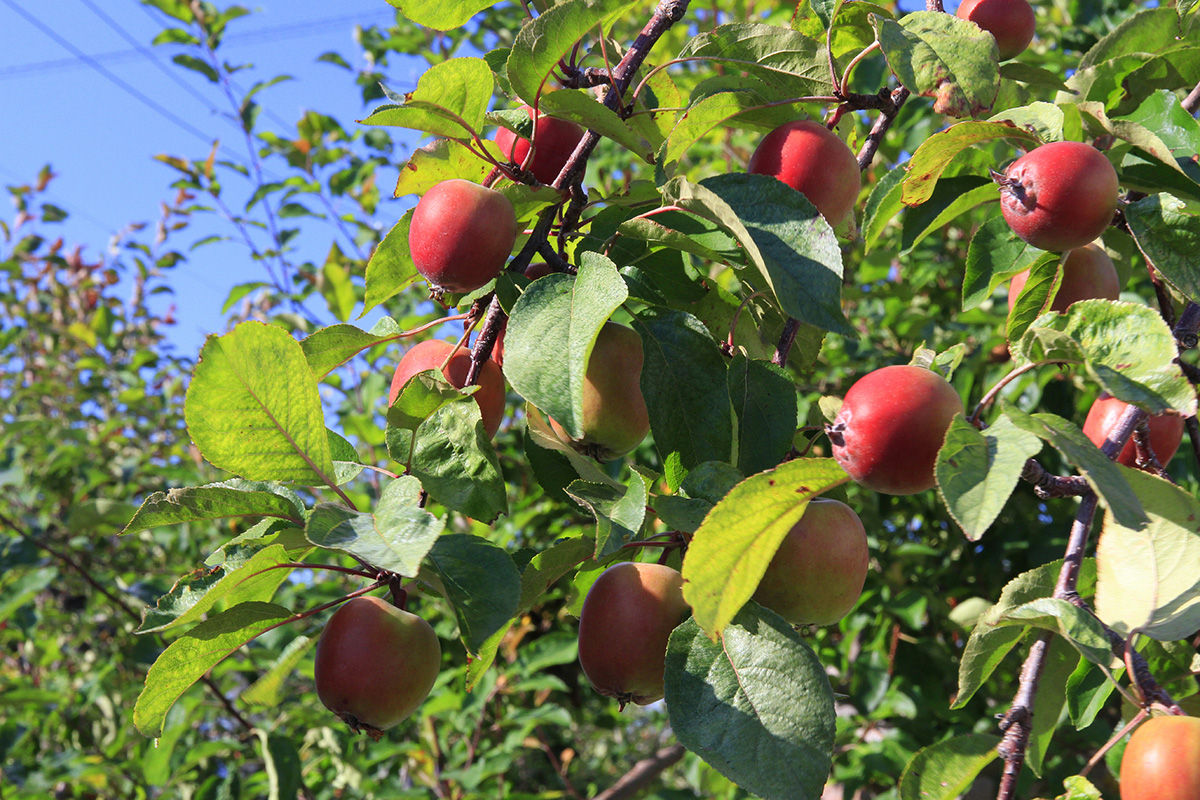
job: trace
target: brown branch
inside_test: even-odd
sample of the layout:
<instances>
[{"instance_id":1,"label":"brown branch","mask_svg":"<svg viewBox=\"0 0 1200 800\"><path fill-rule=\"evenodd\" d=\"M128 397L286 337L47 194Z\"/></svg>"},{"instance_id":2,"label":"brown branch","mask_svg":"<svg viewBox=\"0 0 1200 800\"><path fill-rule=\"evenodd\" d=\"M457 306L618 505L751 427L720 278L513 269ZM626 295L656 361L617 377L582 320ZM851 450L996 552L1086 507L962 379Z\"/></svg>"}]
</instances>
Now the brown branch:
<instances>
[{"instance_id":1,"label":"brown branch","mask_svg":"<svg viewBox=\"0 0 1200 800\"><path fill-rule=\"evenodd\" d=\"M680 760L686 752L684 746L676 744L659 750L652 756L637 762L626 774L610 787L595 796L592 800L626 800L644 788L660 774L669 767Z\"/></svg>"},{"instance_id":2,"label":"brown branch","mask_svg":"<svg viewBox=\"0 0 1200 800\"><path fill-rule=\"evenodd\" d=\"M1026 462L1020 477L1024 481L1032 483L1037 496L1042 499L1049 499L1084 495L1091 491L1090 487L1086 480L1080 476L1060 476L1050 473L1035 459L1030 458Z\"/></svg>"},{"instance_id":3,"label":"brown branch","mask_svg":"<svg viewBox=\"0 0 1200 800\"><path fill-rule=\"evenodd\" d=\"M1182 102L1182 106L1190 114L1195 115L1200 108L1200 84L1197 84Z\"/></svg>"}]
</instances>

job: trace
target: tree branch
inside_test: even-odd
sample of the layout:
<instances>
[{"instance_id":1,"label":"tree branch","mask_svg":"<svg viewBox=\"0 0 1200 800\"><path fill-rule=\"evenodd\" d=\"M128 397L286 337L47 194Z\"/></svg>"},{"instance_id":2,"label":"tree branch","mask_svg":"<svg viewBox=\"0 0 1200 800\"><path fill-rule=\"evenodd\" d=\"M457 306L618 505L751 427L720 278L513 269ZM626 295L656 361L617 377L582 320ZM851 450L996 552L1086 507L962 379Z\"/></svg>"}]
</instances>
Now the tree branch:
<instances>
[{"instance_id":1,"label":"tree branch","mask_svg":"<svg viewBox=\"0 0 1200 800\"><path fill-rule=\"evenodd\" d=\"M626 800L641 790L666 769L681 759L686 751L682 745L677 744L659 750L652 756L637 762L626 774L610 787L595 796L592 800Z\"/></svg>"}]
</instances>

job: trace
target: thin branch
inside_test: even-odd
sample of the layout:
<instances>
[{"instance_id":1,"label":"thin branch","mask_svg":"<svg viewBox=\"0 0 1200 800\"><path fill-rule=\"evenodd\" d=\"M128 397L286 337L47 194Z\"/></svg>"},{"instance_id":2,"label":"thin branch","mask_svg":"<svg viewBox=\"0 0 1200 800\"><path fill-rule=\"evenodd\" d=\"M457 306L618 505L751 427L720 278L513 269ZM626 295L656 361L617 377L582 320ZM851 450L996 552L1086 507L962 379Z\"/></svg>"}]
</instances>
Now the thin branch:
<instances>
[{"instance_id":1,"label":"thin branch","mask_svg":"<svg viewBox=\"0 0 1200 800\"><path fill-rule=\"evenodd\" d=\"M637 762L626 774L610 787L595 796L592 800L628 800L647 786L660 774L681 759L686 752L684 746L676 744L659 750L652 756Z\"/></svg>"},{"instance_id":2,"label":"thin branch","mask_svg":"<svg viewBox=\"0 0 1200 800\"><path fill-rule=\"evenodd\" d=\"M1182 102L1182 106L1190 114L1195 115L1200 108L1200 84L1197 84Z\"/></svg>"}]
</instances>

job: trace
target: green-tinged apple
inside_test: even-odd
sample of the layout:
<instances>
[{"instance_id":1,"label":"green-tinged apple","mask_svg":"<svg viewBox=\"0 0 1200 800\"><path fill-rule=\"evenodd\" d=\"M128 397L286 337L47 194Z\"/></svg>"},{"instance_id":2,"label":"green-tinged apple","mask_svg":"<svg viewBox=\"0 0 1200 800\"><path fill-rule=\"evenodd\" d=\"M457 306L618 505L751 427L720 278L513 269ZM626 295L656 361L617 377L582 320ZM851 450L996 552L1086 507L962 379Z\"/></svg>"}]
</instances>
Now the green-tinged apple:
<instances>
[{"instance_id":1,"label":"green-tinged apple","mask_svg":"<svg viewBox=\"0 0 1200 800\"><path fill-rule=\"evenodd\" d=\"M635 562L622 562L606 569L594 583L585 600L580 617L578 645L580 664L590 683L602 694L618 699L622 707L630 701L643 706L664 697L664 673L668 637L687 615L689 608L682 595L683 576L676 570L664 565Z\"/></svg>"},{"instance_id":2,"label":"green-tinged apple","mask_svg":"<svg viewBox=\"0 0 1200 800\"><path fill-rule=\"evenodd\" d=\"M411 715L427 697L439 672L441 657L440 644L434 631L424 620L377 597L365 596L350 599L336 611L325 626L317 645L315 657L315 683L320 701L356 732L364 732L376 739Z\"/></svg>"},{"instance_id":3,"label":"green-tinged apple","mask_svg":"<svg viewBox=\"0 0 1200 800\"><path fill-rule=\"evenodd\" d=\"M403 356L394 374L389 393L389 406L395 402L406 382L415 375L423 371L441 369L446 380L457 388L464 389L471 362L471 352L465 348L459 348L450 356L456 345L440 340L426 340L410 348ZM489 359L483 363L479 374L478 389L472 396L479 406L484 426L489 438L494 437L499 428L504 415L506 392L502 369L493 360Z\"/></svg>"},{"instance_id":4,"label":"green-tinged apple","mask_svg":"<svg viewBox=\"0 0 1200 800\"><path fill-rule=\"evenodd\" d=\"M562 440L571 444L576 450L600 461L609 461L629 453L645 438L650 428L647 410L640 386L643 355L640 336L631 328L608 321L600 331L586 366L583 389L582 418L582 436L574 438L554 420L550 420L552 429Z\"/></svg>"},{"instance_id":5,"label":"green-tinged apple","mask_svg":"<svg viewBox=\"0 0 1200 800\"><path fill-rule=\"evenodd\" d=\"M1118 201L1119 182L1115 169L1102 153L1089 145L1072 141L1061 141L1041 145L1010 164L1003 175L995 176L1000 188L1001 213L1015 234L1024 241L1042 250L1061 252L1081 247L1098 238L1112 222Z\"/></svg>"},{"instance_id":6,"label":"green-tinged apple","mask_svg":"<svg viewBox=\"0 0 1200 800\"><path fill-rule=\"evenodd\" d=\"M842 619L854 606L860 597L868 568L869 559L866 532L858 516L849 506L834 499L817 498L810 502L802 518L788 532L768 567L753 597L756 602L774 611L793 624L832 624Z\"/></svg>"},{"instance_id":7,"label":"green-tinged apple","mask_svg":"<svg viewBox=\"0 0 1200 800\"><path fill-rule=\"evenodd\" d=\"M503 194L466 180L453 179L440 182L428 190L417 204L410 223L409 244L414 265L418 272L439 290L457 293L469 293L483 286L498 276L512 250L519 232L514 207Z\"/></svg>"},{"instance_id":8,"label":"green-tinged apple","mask_svg":"<svg viewBox=\"0 0 1200 800\"><path fill-rule=\"evenodd\" d=\"M1150 416L1148 422L1150 445L1159 463L1165 466L1173 457L1180 446L1185 425L1183 418L1177 414L1164 413ZM1130 405L1106 393L1102 393L1089 410L1083 426L1083 433L1098 447L1102 447L1109 434ZM1136 461L1136 445L1131 435L1116 460L1123 465L1134 468Z\"/></svg>"},{"instance_id":9,"label":"green-tinged apple","mask_svg":"<svg viewBox=\"0 0 1200 800\"><path fill-rule=\"evenodd\" d=\"M748 169L749 173L773 176L805 195L832 227L836 227L852 213L861 188L860 169L855 155L841 138L817 122L802 120L784 124L771 132L761 141L750 160Z\"/></svg>"},{"instance_id":10,"label":"green-tinged apple","mask_svg":"<svg viewBox=\"0 0 1200 800\"><path fill-rule=\"evenodd\" d=\"M1063 313L1074 303L1086 299L1100 299L1115 300L1119 298L1121 287L1117 269L1100 242L1094 242L1069 251L1060 267L1062 274L1059 288L1051 304L1050 310ZM1026 270L1013 277L1009 287L1008 306L1011 313L1021 291L1027 283L1030 271Z\"/></svg>"},{"instance_id":11,"label":"green-tinged apple","mask_svg":"<svg viewBox=\"0 0 1200 800\"><path fill-rule=\"evenodd\" d=\"M934 488L936 457L952 419L964 410L962 400L949 383L937 373L919 366L897 365L875 370L860 379L851 387L833 424L827 428L834 457L854 481L876 492L894 495L910 495Z\"/></svg>"}]
</instances>

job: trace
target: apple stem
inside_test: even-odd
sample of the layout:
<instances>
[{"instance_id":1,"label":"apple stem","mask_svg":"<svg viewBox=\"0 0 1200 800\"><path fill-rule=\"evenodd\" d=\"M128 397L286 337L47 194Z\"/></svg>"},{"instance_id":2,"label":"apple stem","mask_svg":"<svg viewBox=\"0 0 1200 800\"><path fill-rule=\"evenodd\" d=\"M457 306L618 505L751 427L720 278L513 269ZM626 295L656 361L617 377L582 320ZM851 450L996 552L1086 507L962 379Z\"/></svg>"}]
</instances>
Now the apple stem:
<instances>
[{"instance_id":1,"label":"apple stem","mask_svg":"<svg viewBox=\"0 0 1200 800\"><path fill-rule=\"evenodd\" d=\"M402 577L396 574L392 574L388 580L388 587L392 597L393 605L402 610L407 610L407 605L408 593L402 586Z\"/></svg>"}]
</instances>

